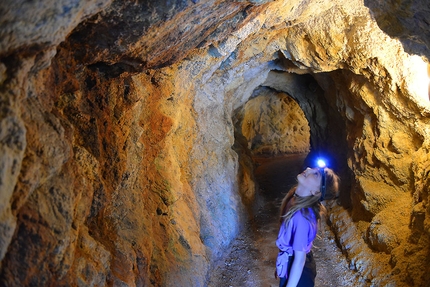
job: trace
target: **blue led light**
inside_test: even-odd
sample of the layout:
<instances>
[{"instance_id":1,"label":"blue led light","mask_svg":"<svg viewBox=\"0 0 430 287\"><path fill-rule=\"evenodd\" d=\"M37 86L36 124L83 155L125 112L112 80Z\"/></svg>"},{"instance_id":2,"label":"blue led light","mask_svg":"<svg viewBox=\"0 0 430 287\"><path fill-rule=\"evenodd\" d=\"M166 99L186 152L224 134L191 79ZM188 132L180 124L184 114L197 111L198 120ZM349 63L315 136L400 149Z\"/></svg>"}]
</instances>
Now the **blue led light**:
<instances>
[{"instance_id":1,"label":"blue led light","mask_svg":"<svg viewBox=\"0 0 430 287\"><path fill-rule=\"evenodd\" d=\"M326 164L324 160L320 159L318 159L317 162L317 164L319 168L323 168L326 167Z\"/></svg>"}]
</instances>

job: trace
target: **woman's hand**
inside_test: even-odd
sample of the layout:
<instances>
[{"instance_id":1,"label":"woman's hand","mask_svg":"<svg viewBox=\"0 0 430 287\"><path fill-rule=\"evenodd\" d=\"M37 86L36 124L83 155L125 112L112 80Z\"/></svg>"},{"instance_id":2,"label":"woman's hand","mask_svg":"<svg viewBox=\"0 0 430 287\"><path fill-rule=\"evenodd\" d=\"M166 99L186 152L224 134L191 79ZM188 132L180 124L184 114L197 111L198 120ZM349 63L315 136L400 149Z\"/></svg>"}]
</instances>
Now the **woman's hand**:
<instances>
[{"instance_id":1,"label":"woman's hand","mask_svg":"<svg viewBox=\"0 0 430 287\"><path fill-rule=\"evenodd\" d=\"M274 275L275 279L278 279L277 270L275 267Z\"/></svg>"}]
</instances>

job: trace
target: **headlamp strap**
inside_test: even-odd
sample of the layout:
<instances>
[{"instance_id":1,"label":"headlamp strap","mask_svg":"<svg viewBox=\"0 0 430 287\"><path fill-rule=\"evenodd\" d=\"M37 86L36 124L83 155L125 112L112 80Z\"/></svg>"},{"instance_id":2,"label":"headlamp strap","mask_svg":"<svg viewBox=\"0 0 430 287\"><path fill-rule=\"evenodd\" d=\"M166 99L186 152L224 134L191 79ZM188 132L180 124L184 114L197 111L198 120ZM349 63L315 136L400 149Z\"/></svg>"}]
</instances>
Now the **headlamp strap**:
<instances>
[{"instance_id":1,"label":"headlamp strap","mask_svg":"<svg viewBox=\"0 0 430 287\"><path fill-rule=\"evenodd\" d=\"M321 182L321 196L320 201L323 201L325 197L326 189L326 178L324 168L320 168L320 171L322 175Z\"/></svg>"}]
</instances>

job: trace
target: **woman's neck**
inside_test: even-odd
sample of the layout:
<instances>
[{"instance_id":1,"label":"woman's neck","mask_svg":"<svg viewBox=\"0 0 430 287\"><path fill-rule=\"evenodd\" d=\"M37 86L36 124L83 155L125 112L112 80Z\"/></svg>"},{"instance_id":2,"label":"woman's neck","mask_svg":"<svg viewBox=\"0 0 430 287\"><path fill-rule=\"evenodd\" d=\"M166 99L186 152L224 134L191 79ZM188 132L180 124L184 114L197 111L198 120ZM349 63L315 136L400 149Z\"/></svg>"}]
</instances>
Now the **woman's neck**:
<instances>
[{"instance_id":1,"label":"woman's neck","mask_svg":"<svg viewBox=\"0 0 430 287\"><path fill-rule=\"evenodd\" d=\"M303 197L308 196L309 196L313 195L312 191L308 188L303 186L297 186L296 190L295 191L296 194Z\"/></svg>"}]
</instances>

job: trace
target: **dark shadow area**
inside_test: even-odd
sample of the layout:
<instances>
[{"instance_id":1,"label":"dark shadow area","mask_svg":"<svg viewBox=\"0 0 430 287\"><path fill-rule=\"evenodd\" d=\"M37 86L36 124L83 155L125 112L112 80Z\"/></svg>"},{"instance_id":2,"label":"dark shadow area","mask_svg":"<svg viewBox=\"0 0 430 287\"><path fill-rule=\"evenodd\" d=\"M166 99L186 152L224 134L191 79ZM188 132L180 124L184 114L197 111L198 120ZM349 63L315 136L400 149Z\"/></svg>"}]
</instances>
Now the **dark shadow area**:
<instances>
[{"instance_id":1,"label":"dark shadow area","mask_svg":"<svg viewBox=\"0 0 430 287\"><path fill-rule=\"evenodd\" d=\"M430 60L430 2L426 0L422 1L415 1L409 0L395 1L385 0L379 1L369 0L365 0L364 5L370 9L380 29L382 30L391 37L399 40L407 53L423 56Z\"/></svg>"}]
</instances>

